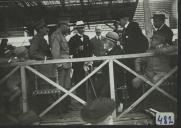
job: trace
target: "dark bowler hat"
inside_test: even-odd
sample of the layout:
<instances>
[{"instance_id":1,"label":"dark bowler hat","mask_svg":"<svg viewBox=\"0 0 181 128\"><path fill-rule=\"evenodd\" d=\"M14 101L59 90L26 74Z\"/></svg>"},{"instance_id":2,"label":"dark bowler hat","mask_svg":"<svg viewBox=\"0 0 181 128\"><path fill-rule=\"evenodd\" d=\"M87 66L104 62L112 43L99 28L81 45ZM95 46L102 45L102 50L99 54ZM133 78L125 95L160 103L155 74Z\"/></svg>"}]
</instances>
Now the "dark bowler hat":
<instances>
[{"instance_id":1,"label":"dark bowler hat","mask_svg":"<svg viewBox=\"0 0 181 128\"><path fill-rule=\"evenodd\" d=\"M130 14L127 12L120 12L119 17L119 19L125 18L126 17L130 18Z\"/></svg>"},{"instance_id":2,"label":"dark bowler hat","mask_svg":"<svg viewBox=\"0 0 181 128\"><path fill-rule=\"evenodd\" d=\"M34 29L36 29L36 30L41 28L45 26L46 26L45 20L43 19L41 19L39 20L33 24Z\"/></svg>"},{"instance_id":3,"label":"dark bowler hat","mask_svg":"<svg viewBox=\"0 0 181 128\"><path fill-rule=\"evenodd\" d=\"M88 103L82 108L80 113L81 117L85 122L90 123L98 123L104 121L108 116L112 114L112 113L116 107L115 103L112 99L104 98L99 98L95 100L89 103Z\"/></svg>"},{"instance_id":4,"label":"dark bowler hat","mask_svg":"<svg viewBox=\"0 0 181 128\"><path fill-rule=\"evenodd\" d=\"M153 17L151 18L156 19L164 19L162 20L167 19L164 13L157 13L153 14Z\"/></svg>"}]
</instances>

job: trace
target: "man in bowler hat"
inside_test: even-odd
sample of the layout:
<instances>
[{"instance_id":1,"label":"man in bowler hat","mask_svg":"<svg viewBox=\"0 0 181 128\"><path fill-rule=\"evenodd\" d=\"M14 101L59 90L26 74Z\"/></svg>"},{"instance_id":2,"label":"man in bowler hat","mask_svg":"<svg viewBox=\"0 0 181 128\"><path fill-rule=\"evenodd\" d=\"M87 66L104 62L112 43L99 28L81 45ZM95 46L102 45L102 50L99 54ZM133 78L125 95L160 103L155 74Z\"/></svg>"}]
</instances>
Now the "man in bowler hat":
<instances>
[{"instance_id":1,"label":"man in bowler hat","mask_svg":"<svg viewBox=\"0 0 181 128\"><path fill-rule=\"evenodd\" d=\"M165 14L161 13L155 13L152 18L153 18L153 24L155 28L155 30L153 34L156 32L159 32L163 34L166 39L165 40L166 42L164 43L170 44L174 44L172 42L173 34L172 30L165 24L165 18L166 20Z\"/></svg>"}]
</instances>

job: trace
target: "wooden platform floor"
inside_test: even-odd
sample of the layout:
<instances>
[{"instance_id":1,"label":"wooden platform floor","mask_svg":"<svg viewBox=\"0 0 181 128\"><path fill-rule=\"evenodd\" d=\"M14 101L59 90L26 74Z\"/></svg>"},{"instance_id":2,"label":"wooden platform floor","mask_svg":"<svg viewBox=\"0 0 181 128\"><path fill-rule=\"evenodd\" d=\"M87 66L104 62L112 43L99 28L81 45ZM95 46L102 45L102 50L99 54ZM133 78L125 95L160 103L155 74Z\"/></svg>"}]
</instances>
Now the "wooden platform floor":
<instances>
[{"instance_id":1,"label":"wooden platform floor","mask_svg":"<svg viewBox=\"0 0 181 128\"><path fill-rule=\"evenodd\" d=\"M73 110L63 115L55 114L53 114L49 113L42 117L40 123L37 125L83 125L87 124L80 118L80 109L81 109L80 105L74 105L73 108ZM153 119L145 113L135 112L134 111L127 114L118 120L119 121L114 122L115 125L144 125L153 124Z\"/></svg>"}]
</instances>

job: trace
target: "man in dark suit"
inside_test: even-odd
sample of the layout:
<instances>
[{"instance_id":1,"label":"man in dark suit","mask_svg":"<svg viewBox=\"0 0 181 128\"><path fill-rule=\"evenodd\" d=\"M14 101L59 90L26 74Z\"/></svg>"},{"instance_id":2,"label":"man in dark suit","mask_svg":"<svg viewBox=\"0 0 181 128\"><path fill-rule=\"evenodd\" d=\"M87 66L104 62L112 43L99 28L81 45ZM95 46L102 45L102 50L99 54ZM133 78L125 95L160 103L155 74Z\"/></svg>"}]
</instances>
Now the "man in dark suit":
<instances>
[{"instance_id":1,"label":"man in dark suit","mask_svg":"<svg viewBox=\"0 0 181 128\"><path fill-rule=\"evenodd\" d=\"M77 34L76 34L70 39L69 44L70 51L70 55L73 55L73 58L77 58L88 57L92 56L92 49L90 43L89 37L88 36L84 34L84 29L85 25L83 21L78 21L77 20L76 25ZM72 81L75 85L76 84L80 81L85 77L85 70L83 69L86 69L88 63L81 62L77 62L72 64L73 72ZM81 98L85 100L86 100L86 94L85 87L86 86L82 85L77 89L77 95Z\"/></svg>"},{"instance_id":2,"label":"man in dark suit","mask_svg":"<svg viewBox=\"0 0 181 128\"><path fill-rule=\"evenodd\" d=\"M147 39L142 32L141 28L140 28L138 23L131 21L128 14L124 13L119 17L119 21L122 28L123 27L122 39L122 43L124 48L125 54L129 54L144 53L148 48L149 44ZM127 72L126 79L127 77L127 82L129 94L133 94L132 91L133 90L131 84L132 84L131 82L134 76L130 73ZM136 59L126 59L125 62L125 64L129 67L134 70L134 60ZM131 98L131 95L130 96Z\"/></svg>"},{"instance_id":3,"label":"man in dark suit","mask_svg":"<svg viewBox=\"0 0 181 128\"><path fill-rule=\"evenodd\" d=\"M155 32L159 32L163 34L166 39L165 40L166 42L164 43L170 44L174 44L172 42L173 34L172 30L165 24L165 18L166 20L165 14L157 13L158 14L154 14L153 17L153 24L155 28L154 34Z\"/></svg>"}]
</instances>

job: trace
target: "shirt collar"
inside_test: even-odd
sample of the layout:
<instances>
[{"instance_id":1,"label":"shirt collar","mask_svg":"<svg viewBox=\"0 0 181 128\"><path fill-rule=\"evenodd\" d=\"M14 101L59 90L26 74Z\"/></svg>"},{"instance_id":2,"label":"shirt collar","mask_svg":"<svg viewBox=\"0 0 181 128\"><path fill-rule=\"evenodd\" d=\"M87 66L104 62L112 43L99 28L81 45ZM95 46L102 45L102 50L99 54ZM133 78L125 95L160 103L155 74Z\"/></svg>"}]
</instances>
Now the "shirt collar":
<instances>
[{"instance_id":1,"label":"shirt collar","mask_svg":"<svg viewBox=\"0 0 181 128\"><path fill-rule=\"evenodd\" d=\"M127 28L130 22L129 21L125 24L125 28Z\"/></svg>"},{"instance_id":2,"label":"shirt collar","mask_svg":"<svg viewBox=\"0 0 181 128\"><path fill-rule=\"evenodd\" d=\"M97 40L98 38L101 39L101 35L99 36L96 35Z\"/></svg>"}]
</instances>

